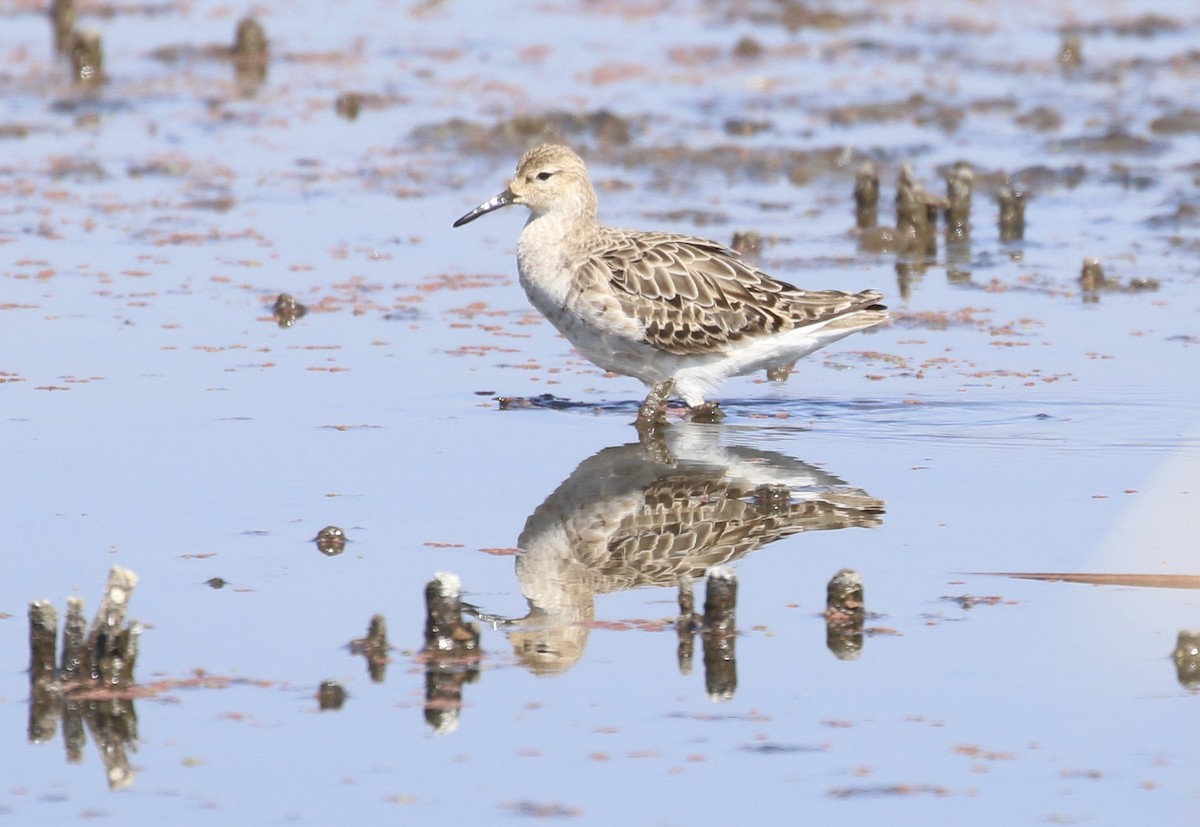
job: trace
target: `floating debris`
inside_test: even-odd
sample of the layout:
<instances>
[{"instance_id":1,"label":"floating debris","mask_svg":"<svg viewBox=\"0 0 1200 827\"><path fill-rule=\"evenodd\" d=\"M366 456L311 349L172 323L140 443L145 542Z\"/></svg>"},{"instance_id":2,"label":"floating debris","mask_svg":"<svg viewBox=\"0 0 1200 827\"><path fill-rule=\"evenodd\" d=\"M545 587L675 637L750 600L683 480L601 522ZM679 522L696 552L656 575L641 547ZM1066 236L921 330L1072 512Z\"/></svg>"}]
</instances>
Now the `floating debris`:
<instances>
[{"instance_id":1,"label":"floating debris","mask_svg":"<svg viewBox=\"0 0 1200 827\"><path fill-rule=\"evenodd\" d=\"M512 410L536 408L542 408L554 410L568 410L589 407L588 405L552 395L547 392L533 397L515 397L499 396L495 397L499 410Z\"/></svg>"},{"instance_id":2,"label":"floating debris","mask_svg":"<svg viewBox=\"0 0 1200 827\"><path fill-rule=\"evenodd\" d=\"M546 803L529 800L503 803L502 807L514 815L528 818L545 819L559 819L576 818L583 814L580 808L567 806L556 803Z\"/></svg>"},{"instance_id":3,"label":"floating debris","mask_svg":"<svg viewBox=\"0 0 1200 827\"><path fill-rule=\"evenodd\" d=\"M976 574L1007 577L1045 582L1061 582L1094 585L1122 586L1141 588L1200 589L1200 575L1124 573L1036 572L973 572Z\"/></svg>"},{"instance_id":4,"label":"floating debris","mask_svg":"<svg viewBox=\"0 0 1200 827\"><path fill-rule=\"evenodd\" d=\"M840 799L845 799L869 797L911 797L917 795L932 795L939 798L949 796L951 791L945 787L927 784L896 784L894 785L872 785L852 787L833 787L828 792L829 796Z\"/></svg>"}]
</instances>

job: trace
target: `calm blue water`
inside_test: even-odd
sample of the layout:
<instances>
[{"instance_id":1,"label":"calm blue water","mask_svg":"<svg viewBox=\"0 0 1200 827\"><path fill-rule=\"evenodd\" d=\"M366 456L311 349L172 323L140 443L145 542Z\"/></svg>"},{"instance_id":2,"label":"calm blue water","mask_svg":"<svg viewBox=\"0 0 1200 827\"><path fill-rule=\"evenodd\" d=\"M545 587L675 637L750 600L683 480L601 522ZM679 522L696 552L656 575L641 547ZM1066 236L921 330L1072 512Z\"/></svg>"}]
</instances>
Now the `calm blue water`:
<instances>
[{"instance_id":1,"label":"calm blue water","mask_svg":"<svg viewBox=\"0 0 1200 827\"><path fill-rule=\"evenodd\" d=\"M239 98L228 64L197 59L167 64L150 56L158 46L231 42L237 12L215 2L81 19L103 33L109 83L91 98L71 89L39 9L9 6L0 25L0 123L24 125L28 135L0 139L0 396L8 573L0 585L0 723L10 754L0 809L13 824L92 818L180 824L555 818L593 824L870 823L1193 823L1197 814L1195 695L1178 682L1171 654L1179 631L1200 624L1195 592L1011 580L991 572L1196 574L1190 512L1200 484L1195 221L1149 222L1192 203L1195 133L1155 134L1150 123L1196 97L1191 9L1158 8L1180 28L1134 37L1115 24L1142 13L1138 4L967 7L948 20L935 4L848 7L844 28L787 30L770 19L778 4L546 4L372 3L316 9L260 4L273 55L267 82L254 98ZM463 117L486 128L518 114L606 109L631 120L632 145L601 148L582 135L607 221L716 236L755 228L769 240L762 266L808 287L882 288L897 321L811 357L782 388L742 378L725 387L726 424L672 427L673 469L655 466L628 425L643 389L585 364L528 306L515 283L516 210L452 231L450 221L501 188L519 150L412 139L413 129ZM699 479L707 486L787 485L796 503L877 500L884 512L853 527L764 533L740 560L735 692L725 703L710 702L700 640L690 675L678 668L674 589L578 580L582 542L652 492L696 504ZM144 624L137 678L162 690L137 701L132 785L113 793L93 742L70 764L60 742L28 744L27 602L80 595L94 610L113 564L140 575L130 614ZM965 157L985 175L1043 164L1054 173L1031 194L1025 244L999 243L989 183L980 185L965 281L936 261L900 295L893 257L861 255L849 230L851 173L866 155L882 162L885 218L898 164L911 159L930 190L942 191L935 167ZM512 619L552 606L543 623L483 630L484 657L451 730L438 735L424 720L423 587L436 571L454 571L481 612ZM673 146L748 151L842 149L848 163L797 179L741 174L738 165L640 160L639 151ZM825 647L824 584L843 566L863 574L870 633L856 659L838 659ZM916 93L966 114L955 131L917 117L834 123L832 107L899 102ZM1156 278L1159 290L1082 300L1076 280L1084 257L1098 255L1112 278ZM378 683L346 648L376 613L386 616L394 659ZM1118 125L1161 144L1149 153L1062 151L1059 143ZM1084 26L1084 69L1059 71L1059 26ZM498 412L494 397L551 393L577 405ZM291 329L273 324L270 304L285 290L313 309ZM346 90L382 96L387 105L339 120L332 100ZM342 526L351 540L342 556L323 557L310 541L324 525ZM327 678L343 682L350 697L340 711L318 712L315 690ZM1040 104L1060 111L1061 129L1040 134L1015 119ZM555 675L529 668L529 641L559 648ZM727 117L771 121L752 139L725 133ZM743 34L766 47L759 61L730 57ZM1062 172L1077 164L1087 173L1074 187ZM716 216L703 227L680 208Z\"/></svg>"}]
</instances>

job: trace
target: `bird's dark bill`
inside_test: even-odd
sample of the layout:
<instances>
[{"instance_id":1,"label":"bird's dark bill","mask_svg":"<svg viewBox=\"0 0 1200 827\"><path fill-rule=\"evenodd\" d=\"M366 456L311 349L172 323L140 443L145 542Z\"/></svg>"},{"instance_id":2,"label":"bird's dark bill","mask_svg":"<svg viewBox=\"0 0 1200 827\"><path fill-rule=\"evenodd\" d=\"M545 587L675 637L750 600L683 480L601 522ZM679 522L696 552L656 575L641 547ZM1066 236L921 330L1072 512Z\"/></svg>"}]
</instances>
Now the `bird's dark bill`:
<instances>
[{"instance_id":1,"label":"bird's dark bill","mask_svg":"<svg viewBox=\"0 0 1200 827\"><path fill-rule=\"evenodd\" d=\"M454 222L453 227L460 227L490 212L510 205L514 203L514 194L507 189L478 206Z\"/></svg>"}]
</instances>

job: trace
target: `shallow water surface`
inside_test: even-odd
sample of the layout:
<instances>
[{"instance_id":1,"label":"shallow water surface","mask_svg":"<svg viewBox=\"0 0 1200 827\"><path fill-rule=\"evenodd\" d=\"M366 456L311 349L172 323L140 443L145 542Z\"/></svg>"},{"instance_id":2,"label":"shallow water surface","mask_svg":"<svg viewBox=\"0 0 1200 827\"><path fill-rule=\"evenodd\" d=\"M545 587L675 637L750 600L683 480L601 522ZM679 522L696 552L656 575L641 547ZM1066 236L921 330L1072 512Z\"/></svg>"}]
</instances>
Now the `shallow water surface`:
<instances>
[{"instance_id":1,"label":"shallow water surface","mask_svg":"<svg viewBox=\"0 0 1200 827\"><path fill-rule=\"evenodd\" d=\"M238 74L227 53L240 10L212 2L78 7L80 25L103 35L105 84L75 86L40 5L18 1L0 9L0 376L9 567L0 589L1 715L10 753L0 810L14 824L97 818L184 824L553 818L588 824L889 823L1193 823L1200 814L1195 718L1200 667L1177 639L1200 624L1192 511L1200 484L1196 179L1200 19L1189 4L979 3L843 3L825 10L775 2L378 3L326 7L254 6L271 44L265 79ZM548 136L566 139L587 158L608 223L713 236L759 232L758 265L804 287L883 290L894 320L806 358L786 385L742 377L723 387L723 424L671 423L661 441L641 442L630 424L644 388L586 364L528 305L516 283L513 249L524 216L510 209L453 231L451 221L500 189L522 149ZM28 602L83 597L89 619L114 564L138 574L128 616L142 623L134 692L51 703L59 728L31 734ZM876 251L856 232L850 188L864 160L880 171L879 221L892 224L896 178L906 161L930 193L944 193L941 171L962 158L976 170L970 238L921 255ZM482 656L448 665L423 656L426 584L438 571L457 574L481 635ZM736 635L679 624L677 580L690 577L703 612L706 570L723 563L737 574ZM826 583L845 567L861 574L866 614L856 635L825 621ZM1007 180L1027 196L1023 238L1000 237L995 198ZM385 619L390 658L371 664L351 647L376 615ZM345 530L344 553L323 555L312 540L327 525ZM271 309L282 292L309 308L287 328ZM1087 257L1103 265L1104 284L1079 283ZM326 680L345 688L341 705L317 700ZM118 719L129 737L100 749Z\"/></svg>"}]
</instances>

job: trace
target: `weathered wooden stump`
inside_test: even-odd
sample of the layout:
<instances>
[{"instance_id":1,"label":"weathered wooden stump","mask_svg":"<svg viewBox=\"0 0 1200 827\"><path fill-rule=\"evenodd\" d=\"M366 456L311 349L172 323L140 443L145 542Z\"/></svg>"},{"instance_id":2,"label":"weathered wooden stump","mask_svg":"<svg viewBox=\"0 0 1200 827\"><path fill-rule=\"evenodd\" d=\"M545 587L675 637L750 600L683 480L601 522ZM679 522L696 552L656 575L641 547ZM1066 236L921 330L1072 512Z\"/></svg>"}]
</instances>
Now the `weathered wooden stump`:
<instances>
[{"instance_id":1,"label":"weathered wooden stump","mask_svg":"<svg viewBox=\"0 0 1200 827\"><path fill-rule=\"evenodd\" d=\"M456 730L460 719L464 686L477 680L479 675L478 665L482 654L479 629L476 624L464 621L462 617L461 582L457 575L439 572L425 587L426 611L424 655L426 659L426 696L424 709L427 722L439 735Z\"/></svg>"},{"instance_id":2,"label":"weathered wooden stump","mask_svg":"<svg viewBox=\"0 0 1200 827\"><path fill-rule=\"evenodd\" d=\"M101 754L110 789L120 789L131 785L135 775L128 762L127 749L137 743L137 721L132 697L140 624L125 622L129 601L139 578L131 571L116 566L111 570L102 602L89 629L83 616L83 600L69 597L59 665L55 666L55 643L57 636L57 613L47 600L34 601L29 606L31 663L30 668L31 701L27 738L36 743L48 741L54 734L60 717L68 762L81 761L88 731Z\"/></svg>"}]
</instances>

